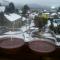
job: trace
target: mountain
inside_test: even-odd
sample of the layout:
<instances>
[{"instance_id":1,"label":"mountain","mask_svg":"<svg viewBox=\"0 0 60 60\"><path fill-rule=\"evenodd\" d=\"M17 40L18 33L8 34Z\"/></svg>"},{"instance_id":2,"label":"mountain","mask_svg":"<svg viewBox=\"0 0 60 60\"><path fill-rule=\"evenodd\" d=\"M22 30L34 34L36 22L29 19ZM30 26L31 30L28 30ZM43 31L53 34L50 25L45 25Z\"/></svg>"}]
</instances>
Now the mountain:
<instances>
[{"instance_id":1,"label":"mountain","mask_svg":"<svg viewBox=\"0 0 60 60\"><path fill-rule=\"evenodd\" d=\"M15 8L20 9L24 6L20 4L14 4Z\"/></svg>"},{"instance_id":2,"label":"mountain","mask_svg":"<svg viewBox=\"0 0 60 60\"><path fill-rule=\"evenodd\" d=\"M31 8L41 9L45 10L43 9L50 10L50 7L48 6L44 6L37 4L29 4L27 5Z\"/></svg>"},{"instance_id":3,"label":"mountain","mask_svg":"<svg viewBox=\"0 0 60 60\"><path fill-rule=\"evenodd\" d=\"M9 2L4 0L0 0L0 4L4 6L10 5L9 4Z\"/></svg>"},{"instance_id":4,"label":"mountain","mask_svg":"<svg viewBox=\"0 0 60 60\"><path fill-rule=\"evenodd\" d=\"M49 6L43 6L39 4L31 3L33 4L27 4L30 8L39 9L44 9L48 10L49 8ZM17 3L19 4L15 3L14 2L15 8L20 9L25 5L23 4ZM9 5L10 2L6 1L2 1L4 2L0 2L2 5Z\"/></svg>"},{"instance_id":5,"label":"mountain","mask_svg":"<svg viewBox=\"0 0 60 60\"><path fill-rule=\"evenodd\" d=\"M31 8L40 8L40 5L38 4L29 4L27 5Z\"/></svg>"}]
</instances>

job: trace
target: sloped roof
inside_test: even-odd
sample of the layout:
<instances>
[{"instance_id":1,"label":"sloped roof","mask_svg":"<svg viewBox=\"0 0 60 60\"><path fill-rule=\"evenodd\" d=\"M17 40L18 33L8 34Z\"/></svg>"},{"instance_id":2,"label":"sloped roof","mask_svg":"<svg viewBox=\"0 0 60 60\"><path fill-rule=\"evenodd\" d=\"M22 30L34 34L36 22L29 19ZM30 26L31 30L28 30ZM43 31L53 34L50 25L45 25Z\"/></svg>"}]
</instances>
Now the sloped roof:
<instances>
[{"instance_id":1,"label":"sloped roof","mask_svg":"<svg viewBox=\"0 0 60 60\"><path fill-rule=\"evenodd\" d=\"M52 13L51 16L56 15L58 14L56 13Z\"/></svg>"},{"instance_id":2,"label":"sloped roof","mask_svg":"<svg viewBox=\"0 0 60 60\"><path fill-rule=\"evenodd\" d=\"M15 13L12 13L8 15L6 14L3 15L10 21L14 21L21 18L21 16Z\"/></svg>"}]
</instances>

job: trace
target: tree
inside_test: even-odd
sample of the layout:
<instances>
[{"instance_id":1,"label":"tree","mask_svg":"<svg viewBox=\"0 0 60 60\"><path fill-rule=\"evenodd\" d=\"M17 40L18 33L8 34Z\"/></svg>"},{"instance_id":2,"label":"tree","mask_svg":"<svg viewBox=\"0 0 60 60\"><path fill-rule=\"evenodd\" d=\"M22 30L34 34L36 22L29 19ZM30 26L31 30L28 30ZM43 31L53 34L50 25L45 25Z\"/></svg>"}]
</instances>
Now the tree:
<instances>
[{"instance_id":1,"label":"tree","mask_svg":"<svg viewBox=\"0 0 60 60\"><path fill-rule=\"evenodd\" d=\"M8 6L6 6L5 11L7 13L11 13L15 12L15 7L13 3L12 2L8 4L10 5Z\"/></svg>"},{"instance_id":2,"label":"tree","mask_svg":"<svg viewBox=\"0 0 60 60\"><path fill-rule=\"evenodd\" d=\"M6 5L5 12L6 13L8 14L9 12L9 7L7 6Z\"/></svg>"},{"instance_id":3,"label":"tree","mask_svg":"<svg viewBox=\"0 0 60 60\"><path fill-rule=\"evenodd\" d=\"M24 7L22 9L22 15L25 16L27 15L25 14L29 11L27 10L31 10L30 9L28 5L24 5Z\"/></svg>"},{"instance_id":4,"label":"tree","mask_svg":"<svg viewBox=\"0 0 60 60\"><path fill-rule=\"evenodd\" d=\"M11 13L15 12L15 7L13 3L11 2L9 5L9 12Z\"/></svg>"},{"instance_id":5,"label":"tree","mask_svg":"<svg viewBox=\"0 0 60 60\"><path fill-rule=\"evenodd\" d=\"M60 8L59 6L57 12L60 12Z\"/></svg>"},{"instance_id":6,"label":"tree","mask_svg":"<svg viewBox=\"0 0 60 60\"><path fill-rule=\"evenodd\" d=\"M45 26L46 23L47 25L47 21L48 19L43 17L35 16L34 20L35 26L39 28L40 29L44 26Z\"/></svg>"},{"instance_id":7,"label":"tree","mask_svg":"<svg viewBox=\"0 0 60 60\"><path fill-rule=\"evenodd\" d=\"M18 9L17 8L15 11L18 15L19 13Z\"/></svg>"}]
</instances>

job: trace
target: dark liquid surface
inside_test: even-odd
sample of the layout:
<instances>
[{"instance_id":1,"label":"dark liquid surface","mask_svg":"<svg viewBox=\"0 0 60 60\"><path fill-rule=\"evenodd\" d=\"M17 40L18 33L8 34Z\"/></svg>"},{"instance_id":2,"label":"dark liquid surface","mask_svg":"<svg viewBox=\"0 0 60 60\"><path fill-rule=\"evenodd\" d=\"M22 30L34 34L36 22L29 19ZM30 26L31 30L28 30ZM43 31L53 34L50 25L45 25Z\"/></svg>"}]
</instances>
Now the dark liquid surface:
<instances>
[{"instance_id":1,"label":"dark liquid surface","mask_svg":"<svg viewBox=\"0 0 60 60\"><path fill-rule=\"evenodd\" d=\"M48 52L46 53L51 52L55 50L55 45L50 43L46 41L31 41L33 42L29 42L29 48L33 50L33 51L40 52Z\"/></svg>"},{"instance_id":2,"label":"dark liquid surface","mask_svg":"<svg viewBox=\"0 0 60 60\"><path fill-rule=\"evenodd\" d=\"M5 38L1 40L3 41L0 42L0 47L3 48L7 48L8 49L13 48L17 48L22 46L23 44L24 46L24 40L19 38L12 38L12 41L11 38Z\"/></svg>"}]
</instances>

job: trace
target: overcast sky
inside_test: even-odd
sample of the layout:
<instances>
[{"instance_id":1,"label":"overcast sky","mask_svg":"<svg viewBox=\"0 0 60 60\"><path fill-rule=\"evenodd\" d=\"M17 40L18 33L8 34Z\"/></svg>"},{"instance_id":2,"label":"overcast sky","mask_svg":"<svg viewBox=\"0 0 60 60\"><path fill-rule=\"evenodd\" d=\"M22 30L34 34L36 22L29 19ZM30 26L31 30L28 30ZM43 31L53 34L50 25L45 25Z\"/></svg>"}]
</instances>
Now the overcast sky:
<instances>
[{"instance_id":1,"label":"overcast sky","mask_svg":"<svg viewBox=\"0 0 60 60\"><path fill-rule=\"evenodd\" d=\"M34 3L42 5L55 6L56 6L60 5L60 0L6 0L8 1L12 2L11 1L15 3L26 4L30 4Z\"/></svg>"}]
</instances>

